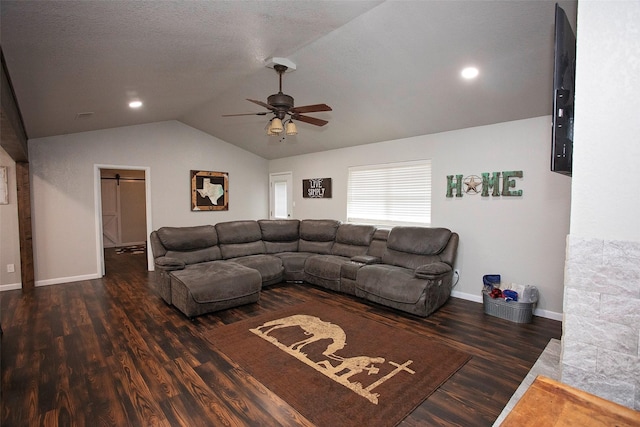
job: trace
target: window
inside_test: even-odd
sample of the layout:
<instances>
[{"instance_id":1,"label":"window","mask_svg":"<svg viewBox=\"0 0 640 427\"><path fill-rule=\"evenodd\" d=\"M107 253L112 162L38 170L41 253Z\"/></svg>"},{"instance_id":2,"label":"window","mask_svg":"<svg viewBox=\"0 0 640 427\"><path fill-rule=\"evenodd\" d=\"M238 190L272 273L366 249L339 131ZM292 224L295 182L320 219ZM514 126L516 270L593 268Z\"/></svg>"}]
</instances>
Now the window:
<instances>
[{"instance_id":1,"label":"window","mask_svg":"<svg viewBox=\"0 0 640 427\"><path fill-rule=\"evenodd\" d=\"M349 168L348 178L347 217L348 222L372 224L377 225L429 225L431 221L431 160L426 160L407 162L353 167Z\"/></svg>"}]
</instances>

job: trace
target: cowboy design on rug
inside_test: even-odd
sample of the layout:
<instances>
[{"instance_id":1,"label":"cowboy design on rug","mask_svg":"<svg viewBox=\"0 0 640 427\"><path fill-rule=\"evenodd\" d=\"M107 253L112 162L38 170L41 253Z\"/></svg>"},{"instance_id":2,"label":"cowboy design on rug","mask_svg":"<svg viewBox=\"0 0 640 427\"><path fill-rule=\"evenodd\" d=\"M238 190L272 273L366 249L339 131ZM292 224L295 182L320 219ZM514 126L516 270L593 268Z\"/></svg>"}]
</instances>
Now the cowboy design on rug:
<instances>
[{"instance_id":1,"label":"cowboy design on rug","mask_svg":"<svg viewBox=\"0 0 640 427\"><path fill-rule=\"evenodd\" d=\"M294 315L270 321L249 330L324 375L348 388L357 394L365 398L374 404L378 404L379 393L371 393L375 388L401 372L405 372L414 375L415 371L407 367L414 361L408 360L401 364L392 361L386 362L394 368L382 371L376 364L384 364L386 359L378 356L356 356L348 357L337 355L336 352L343 349L347 345L345 331L338 325L324 321L315 316L303 315ZM291 344L282 343L276 337L268 335L276 329L298 327L303 331L305 338ZM317 361L312 360L307 353L301 351L307 345L324 340L332 341L321 354L328 359ZM349 378L366 370L368 376L373 380L365 386L359 381L350 382Z\"/></svg>"}]
</instances>

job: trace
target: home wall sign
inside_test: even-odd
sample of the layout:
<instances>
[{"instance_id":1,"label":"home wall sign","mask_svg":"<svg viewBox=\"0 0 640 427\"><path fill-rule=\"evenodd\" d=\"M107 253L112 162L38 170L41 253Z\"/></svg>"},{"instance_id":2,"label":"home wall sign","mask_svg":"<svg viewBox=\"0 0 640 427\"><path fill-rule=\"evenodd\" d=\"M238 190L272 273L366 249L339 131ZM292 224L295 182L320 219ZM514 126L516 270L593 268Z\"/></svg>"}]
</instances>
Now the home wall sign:
<instances>
[{"instance_id":1,"label":"home wall sign","mask_svg":"<svg viewBox=\"0 0 640 427\"><path fill-rule=\"evenodd\" d=\"M493 172L491 175L486 172L481 174L481 176L471 175L463 178L463 175L447 175L447 188L446 197L450 198L455 197L461 198L464 194L471 195L475 195L480 194L482 198L491 196L520 197L523 193L522 189L515 190L518 181L515 178L523 178L523 171L504 171L502 172Z\"/></svg>"},{"instance_id":2,"label":"home wall sign","mask_svg":"<svg viewBox=\"0 0 640 427\"><path fill-rule=\"evenodd\" d=\"M307 179L303 180L303 198L332 198L332 178L315 178L313 179Z\"/></svg>"},{"instance_id":3,"label":"home wall sign","mask_svg":"<svg viewBox=\"0 0 640 427\"><path fill-rule=\"evenodd\" d=\"M196 171L192 169L191 174L191 211L226 211L229 207L229 197L228 193L229 185L229 177L227 172Z\"/></svg>"}]
</instances>

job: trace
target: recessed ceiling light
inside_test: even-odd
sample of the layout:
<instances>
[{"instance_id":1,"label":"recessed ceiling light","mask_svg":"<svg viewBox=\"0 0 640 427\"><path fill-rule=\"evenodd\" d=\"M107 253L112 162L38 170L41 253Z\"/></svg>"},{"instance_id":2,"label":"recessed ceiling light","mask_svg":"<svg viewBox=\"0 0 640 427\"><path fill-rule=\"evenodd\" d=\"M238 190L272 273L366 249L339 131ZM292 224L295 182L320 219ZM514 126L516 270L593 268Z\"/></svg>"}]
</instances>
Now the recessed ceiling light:
<instances>
[{"instance_id":1,"label":"recessed ceiling light","mask_svg":"<svg viewBox=\"0 0 640 427\"><path fill-rule=\"evenodd\" d=\"M129 107L134 109L139 108L143 105L141 101L133 101L129 103Z\"/></svg>"},{"instance_id":2,"label":"recessed ceiling light","mask_svg":"<svg viewBox=\"0 0 640 427\"><path fill-rule=\"evenodd\" d=\"M478 69L474 67L465 67L461 72L461 76L466 79L472 79L477 77L479 73Z\"/></svg>"}]
</instances>

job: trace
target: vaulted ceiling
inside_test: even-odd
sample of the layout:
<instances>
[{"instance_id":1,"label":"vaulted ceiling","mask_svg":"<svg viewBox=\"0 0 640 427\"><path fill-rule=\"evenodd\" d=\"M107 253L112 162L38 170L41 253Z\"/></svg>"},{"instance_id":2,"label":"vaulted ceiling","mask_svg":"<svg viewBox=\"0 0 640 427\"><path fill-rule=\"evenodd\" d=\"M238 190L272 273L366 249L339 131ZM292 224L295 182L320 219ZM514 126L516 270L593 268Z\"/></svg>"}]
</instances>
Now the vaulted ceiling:
<instances>
[{"instance_id":1,"label":"vaulted ceiling","mask_svg":"<svg viewBox=\"0 0 640 427\"><path fill-rule=\"evenodd\" d=\"M553 54L554 1L539 0L505 1L25 1L2 0L0 41L28 137L35 138L167 120L177 120L268 159L277 158L551 114ZM295 97L295 105L327 103L334 111L307 114L330 122L322 127L298 122L298 136L266 137L267 116L221 117L226 114L266 111L246 98L266 101L268 96L278 92L278 75L264 64L270 57L284 57L296 64L296 70L283 75L283 92ZM459 77L462 68L473 64L481 74L469 82ZM575 27L576 1L560 2ZM141 99L143 107L134 111L127 106L130 100Z\"/></svg>"}]
</instances>

